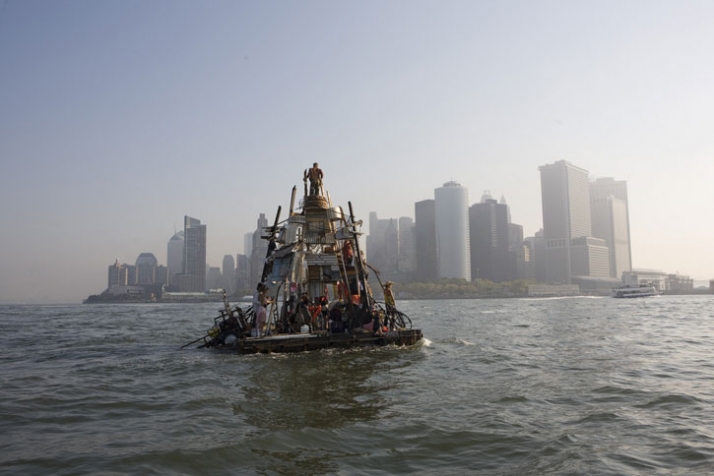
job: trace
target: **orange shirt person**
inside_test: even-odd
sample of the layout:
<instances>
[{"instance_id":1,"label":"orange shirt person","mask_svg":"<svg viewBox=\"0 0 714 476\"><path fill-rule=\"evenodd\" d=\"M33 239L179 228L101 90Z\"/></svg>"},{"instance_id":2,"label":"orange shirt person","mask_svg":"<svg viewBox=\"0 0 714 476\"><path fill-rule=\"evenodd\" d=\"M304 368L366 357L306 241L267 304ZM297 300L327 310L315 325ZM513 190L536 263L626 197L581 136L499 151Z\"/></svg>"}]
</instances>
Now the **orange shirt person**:
<instances>
[{"instance_id":1,"label":"orange shirt person","mask_svg":"<svg viewBox=\"0 0 714 476\"><path fill-rule=\"evenodd\" d=\"M314 196L319 196L321 191L322 185L322 180L324 175L317 162L315 162L312 167L306 171L304 179L309 179L310 183L310 188L309 195Z\"/></svg>"}]
</instances>

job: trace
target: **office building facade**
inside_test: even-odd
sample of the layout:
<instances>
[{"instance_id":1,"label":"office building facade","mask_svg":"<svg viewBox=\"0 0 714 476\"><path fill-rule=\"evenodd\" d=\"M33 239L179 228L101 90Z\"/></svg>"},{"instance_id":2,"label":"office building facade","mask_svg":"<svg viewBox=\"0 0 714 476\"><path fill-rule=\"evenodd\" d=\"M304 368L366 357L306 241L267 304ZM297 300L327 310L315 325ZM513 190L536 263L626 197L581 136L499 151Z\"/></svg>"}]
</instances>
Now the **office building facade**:
<instances>
[{"instance_id":1,"label":"office building facade","mask_svg":"<svg viewBox=\"0 0 714 476\"><path fill-rule=\"evenodd\" d=\"M207 232L206 225L202 225L200 220L188 216L184 216L184 245L182 265L182 272L178 277L179 292L206 292L206 242Z\"/></svg>"},{"instance_id":2,"label":"office building facade","mask_svg":"<svg viewBox=\"0 0 714 476\"><path fill-rule=\"evenodd\" d=\"M557 284L570 284L572 276L570 249L572 238L592 236L590 206L588 171L563 160L550 164L540 166L544 239L546 247L546 279L548 283Z\"/></svg>"},{"instance_id":3,"label":"office building facade","mask_svg":"<svg viewBox=\"0 0 714 476\"><path fill-rule=\"evenodd\" d=\"M167 257L168 279L168 285L173 290L178 290L177 276L183 272L183 261L184 239L184 231L182 230L175 233L170 239L167 244Z\"/></svg>"},{"instance_id":4,"label":"office building facade","mask_svg":"<svg viewBox=\"0 0 714 476\"><path fill-rule=\"evenodd\" d=\"M392 218L386 219L379 219L376 212L370 212L369 217L369 233L366 238L366 258L368 263L375 268L379 270L383 279L397 279L399 254L399 224L397 220Z\"/></svg>"},{"instance_id":5,"label":"office building facade","mask_svg":"<svg viewBox=\"0 0 714 476\"><path fill-rule=\"evenodd\" d=\"M416 281L425 282L433 281L438 279L438 259L436 241L436 232L435 201L431 199L420 201L415 203L415 216L414 231L416 262Z\"/></svg>"},{"instance_id":6,"label":"office building facade","mask_svg":"<svg viewBox=\"0 0 714 476\"><path fill-rule=\"evenodd\" d=\"M632 270L632 266L627 185L625 181L617 181L612 178L599 178L590 184L590 195L592 222L592 230L593 236L605 240L609 250L609 256L611 276L622 280L623 273Z\"/></svg>"},{"instance_id":7,"label":"office building facade","mask_svg":"<svg viewBox=\"0 0 714 476\"><path fill-rule=\"evenodd\" d=\"M415 247L414 222L411 217L400 217L398 222L399 230L399 248L398 269L402 276L408 277L411 281L416 270L416 254Z\"/></svg>"},{"instance_id":8,"label":"office building facade","mask_svg":"<svg viewBox=\"0 0 714 476\"><path fill-rule=\"evenodd\" d=\"M438 278L455 278L471 281L471 270L469 224L468 195L468 190L456 181L450 181L435 190L435 205L436 243L438 259Z\"/></svg>"},{"instance_id":9,"label":"office building facade","mask_svg":"<svg viewBox=\"0 0 714 476\"><path fill-rule=\"evenodd\" d=\"M141 285L146 285L155 284L156 278L156 269L158 265L158 262L153 253L141 253L137 258L135 263L136 275L136 284Z\"/></svg>"},{"instance_id":10,"label":"office building facade","mask_svg":"<svg viewBox=\"0 0 714 476\"><path fill-rule=\"evenodd\" d=\"M497 282L506 281L512 279L514 274L509 262L508 221L507 206L500 204L485 193L480 203L473 204L469 208L470 249L471 269L473 280L482 279Z\"/></svg>"}]
</instances>

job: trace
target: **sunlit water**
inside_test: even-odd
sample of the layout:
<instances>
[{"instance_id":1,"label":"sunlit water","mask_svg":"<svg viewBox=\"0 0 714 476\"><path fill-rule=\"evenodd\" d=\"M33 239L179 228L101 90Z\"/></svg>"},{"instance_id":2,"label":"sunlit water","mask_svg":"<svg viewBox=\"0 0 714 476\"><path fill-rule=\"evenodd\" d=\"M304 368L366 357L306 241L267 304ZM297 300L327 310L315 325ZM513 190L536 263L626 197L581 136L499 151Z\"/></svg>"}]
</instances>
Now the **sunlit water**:
<instances>
[{"instance_id":1,"label":"sunlit water","mask_svg":"<svg viewBox=\"0 0 714 476\"><path fill-rule=\"evenodd\" d=\"M714 296L689 296L625 300L598 298L420 301L398 303L424 332L426 343L415 347L328 351L290 355L243 356L180 346L203 334L216 314L218 305L93 305L0 307L0 474L277 474L482 474L486 475L595 474L711 474L714 466Z\"/></svg>"}]
</instances>

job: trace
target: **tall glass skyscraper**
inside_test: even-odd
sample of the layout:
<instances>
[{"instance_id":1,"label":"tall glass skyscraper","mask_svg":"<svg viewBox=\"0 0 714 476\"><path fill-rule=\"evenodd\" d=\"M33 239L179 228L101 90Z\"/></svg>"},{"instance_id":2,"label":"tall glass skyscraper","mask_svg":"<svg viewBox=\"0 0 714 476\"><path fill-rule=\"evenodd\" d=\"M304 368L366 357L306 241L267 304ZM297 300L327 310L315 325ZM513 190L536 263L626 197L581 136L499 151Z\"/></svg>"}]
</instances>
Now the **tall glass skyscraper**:
<instances>
[{"instance_id":1,"label":"tall glass skyscraper","mask_svg":"<svg viewBox=\"0 0 714 476\"><path fill-rule=\"evenodd\" d=\"M184 231L182 230L175 233L167 243L167 262L169 286L172 290L178 290L177 276L183 272L183 261L184 239Z\"/></svg>"},{"instance_id":2,"label":"tall glass skyscraper","mask_svg":"<svg viewBox=\"0 0 714 476\"><path fill-rule=\"evenodd\" d=\"M187 216L184 217L184 246L183 255L182 272L178 277L179 283L179 288L181 292L206 292L206 225L202 225L200 220Z\"/></svg>"},{"instance_id":3,"label":"tall glass skyscraper","mask_svg":"<svg viewBox=\"0 0 714 476\"><path fill-rule=\"evenodd\" d=\"M456 181L450 181L435 190L435 204L436 238L438 261L438 278L461 278L471 281L470 245L468 201L468 190Z\"/></svg>"}]
</instances>

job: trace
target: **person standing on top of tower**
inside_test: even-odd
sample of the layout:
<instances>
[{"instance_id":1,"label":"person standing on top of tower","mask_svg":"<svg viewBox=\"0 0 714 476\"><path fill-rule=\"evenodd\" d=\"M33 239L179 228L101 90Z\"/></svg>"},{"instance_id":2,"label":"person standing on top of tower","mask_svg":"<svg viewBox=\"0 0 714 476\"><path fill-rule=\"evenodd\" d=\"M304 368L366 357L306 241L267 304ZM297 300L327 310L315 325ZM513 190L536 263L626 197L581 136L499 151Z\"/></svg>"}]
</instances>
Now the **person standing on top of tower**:
<instances>
[{"instance_id":1,"label":"person standing on top of tower","mask_svg":"<svg viewBox=\"0 0 714 476\"><path fill-rule=\"evenodd\" d=\"M322 186L323 172L319 167L317 162L313 163L313 167L305 171L304 177L304 181L310 180L310 188L309 195L314 196L320 195L321 190Z\"/></svg>"}]
</instances>

